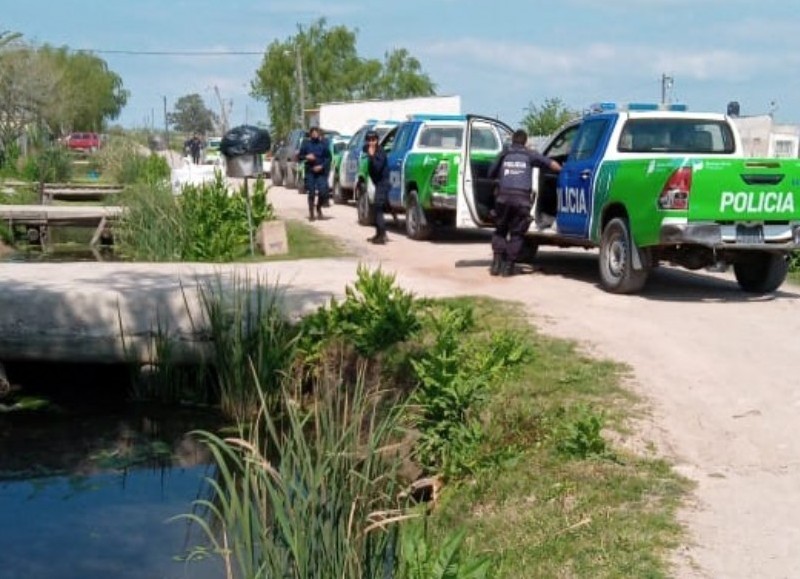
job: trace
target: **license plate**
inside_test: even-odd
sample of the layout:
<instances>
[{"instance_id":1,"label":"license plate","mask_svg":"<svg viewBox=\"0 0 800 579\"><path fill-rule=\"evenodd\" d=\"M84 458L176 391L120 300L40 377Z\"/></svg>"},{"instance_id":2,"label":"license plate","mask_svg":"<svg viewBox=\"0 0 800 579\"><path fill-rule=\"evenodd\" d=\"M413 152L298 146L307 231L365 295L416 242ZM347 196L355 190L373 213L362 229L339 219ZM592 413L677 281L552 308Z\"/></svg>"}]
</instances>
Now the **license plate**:
<instances>
[{"instance_id":1,"label":"license plate","mask_svg":"<svg viewBox=\"0 0 800 579\"><path fill-rule=\"evenodd\" d=\"M764 242L763 225L748 226L742 225L737 225L736 230L736 242L742 244L763 244Z\"/></svg>"}]
</instances>

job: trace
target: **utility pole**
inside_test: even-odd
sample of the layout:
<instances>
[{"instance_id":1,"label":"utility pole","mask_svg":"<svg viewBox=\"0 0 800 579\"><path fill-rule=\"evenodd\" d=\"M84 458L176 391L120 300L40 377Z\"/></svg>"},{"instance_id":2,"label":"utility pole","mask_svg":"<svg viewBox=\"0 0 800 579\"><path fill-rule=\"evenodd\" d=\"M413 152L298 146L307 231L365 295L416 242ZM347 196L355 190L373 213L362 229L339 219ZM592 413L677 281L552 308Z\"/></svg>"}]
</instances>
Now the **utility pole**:
<instances>
[{"instance_id":1,"label":"utility pole","mask_svg":"<svg viewBox=\"0 0 800 579\"><path fill-rule=\"evenodd\" d=\"M669 76L665 74L662 74L661 81L661 103L664 104L671 102L671 92L673 85L673 77Z\"/></svg>"},{"instance_id":2,"label":"utility pole","mask_svg":"<svg viewBox=\"0 0 800 579\"><path fill-rule=\"evenodd\" d=\"M305 88L304 83L301 52L299 43L295 43L296 64L297 82L298 82L300 115L299 119L301 128L305 128Z\"/></svg>"},{"instance_id":3,"label":"utility pole","mask_svg":"<svg viewBox=\"0 0 800 579\"><path fill-rule=\"evenodd\" d=\"M214 91L219 103L222 127L222 134L226 133L228 129L228 116L225 103L221 96L220 92L217 85L214 85Z\"/></svg>"},{"instance_id":4,"label":"utility pole","mask_svg":"<svg viewBox=\"0 0 800 579\"><path fill-rule=\"evenodd\" d=\"M170 144L169 135L169 131L167 109L167 98L165 95L163 98L164 118L165 140L165 144L166 150L169 150L169 142Z\"/></svg>"}]
</instances>

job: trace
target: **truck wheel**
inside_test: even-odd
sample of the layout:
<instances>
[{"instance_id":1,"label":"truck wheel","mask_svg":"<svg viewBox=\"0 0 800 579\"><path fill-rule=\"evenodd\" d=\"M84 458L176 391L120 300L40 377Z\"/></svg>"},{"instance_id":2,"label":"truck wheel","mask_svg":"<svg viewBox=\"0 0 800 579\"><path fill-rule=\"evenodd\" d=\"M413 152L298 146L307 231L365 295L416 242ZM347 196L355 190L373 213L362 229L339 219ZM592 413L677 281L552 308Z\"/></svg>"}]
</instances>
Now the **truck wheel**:
<instances>
[{"instance_id":1,"label":"truck wheel","mask_svg":"<svg viewBox=\"0 0 800 579\"><path fill-rule=\"evenodd\" d=\"M297 188L297 171L287 164L285 170L284 183L284 187L289 188Z\"/></svg>"},{"instance_id":2,"label":"truck wheel","mask_svg":"<svg viewBox=\"0 0 800 579\"><path fill-rule=\"evenodd\" d=\"M406 226L406 232L408 237L415 240L425 240L431 237L433 229L427 218L423 209L418 202L416 191L411 191L409 195L409 200L406 212L405 222Z\"/></svg>"},{"instance_id":3,"label":"truck wheel","mask_svg":"<svg viewBox=\"0 0 800 579\"><path fill-rule=\"evenodd\" d=\"M774 291L783 283L788 273L789 263L787 257L783 254L763 252L755 252L744 259L733 264L733 268L736 279L742 290L746 292L761 294Z\"/></svg>"},{"instance_id":4,"label":"truck wheel","mask_svg":"<svg viewBox=\"0 0 800 579\"><path fill-rule=\"evenodd\" d=\"M649 273L648 269L637 270L633 268L632 258L633 252L637 250L632 243L627 220L623 218L613 218L608 223L603 231L600 243L599 268L602 286L608 292L621 294L638 292L645 284Z\"/></svg>"},{"instance_id":5,"label":"truck wheel","mask_svg":"<svg viewBox=\"0 0 800 579\"><path fill-rule=\"evenodd\" d=\"M358 182L355 189L357 197L357 216L359 225L371 226L375 224L375 218L373 210L373 205L369 200L369 196L363 182Z\"/></svg>"},{"instance_id":6,"label":"truck wheel","mask_svg":"<svg viewBox=\"0 0 800 579\"><path fill-rule=\"evenodd\" d=\"M274 186L283 186L283 175L281 171L279 163L273 162L271 165L271 181Z\"/></svg>"},{"instance_id":7,"label":"truck wheel","mask_svg":"<svg viewBox=\"0 0 800 579\"><path fill-rule=\"evenodd\" d=\"M332 193L332 197L335 204L346 204L348 200L343 191L340 184L339 180L339 176L337 173L334 177L333 188Z\"/></svg>"}]
</instances>

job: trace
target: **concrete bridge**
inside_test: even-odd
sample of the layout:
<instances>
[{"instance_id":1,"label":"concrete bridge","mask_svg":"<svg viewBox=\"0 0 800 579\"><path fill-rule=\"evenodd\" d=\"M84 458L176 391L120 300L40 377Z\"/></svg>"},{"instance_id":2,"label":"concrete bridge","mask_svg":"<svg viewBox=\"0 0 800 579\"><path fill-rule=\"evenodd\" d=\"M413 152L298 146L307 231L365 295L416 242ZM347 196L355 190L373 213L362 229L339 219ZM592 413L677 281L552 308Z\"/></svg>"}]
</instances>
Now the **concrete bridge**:
<instances>
[{"instance_id":1,"label":"concrete bridge","mask_svg":"<svg viewBox=\"0 0 800 579\"><path fill-rule=\"evenodd\" d=\"M355 281L358 259L341 258L230 265L131 263L0 263L0 362L22 361L94 363L152 362L155 354L154 339L159 332L168 334L176 344L175 358L189 361L202 356L208 343L201 326L202 316L199 299L201 288L229 287L246 279L277 290L283 309L294 318L314 310L334 297L342 297L347 284Z\"/></svg>"}]
</instances>

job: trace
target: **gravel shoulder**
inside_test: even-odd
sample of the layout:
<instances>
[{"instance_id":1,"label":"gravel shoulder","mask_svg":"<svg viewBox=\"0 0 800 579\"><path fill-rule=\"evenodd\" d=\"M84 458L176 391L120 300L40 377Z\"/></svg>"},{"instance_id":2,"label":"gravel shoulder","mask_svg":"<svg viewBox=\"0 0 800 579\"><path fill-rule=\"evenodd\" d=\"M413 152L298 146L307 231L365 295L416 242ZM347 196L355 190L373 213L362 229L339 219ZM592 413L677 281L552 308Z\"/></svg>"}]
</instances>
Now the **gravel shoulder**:
<instances>
[{"instance_id":1,"label":"gravel shoulder","mask_svg":"<svg viewBox=\"0 0 800 579\"><path fill-rule=\"evenodd\" d=\"M676 577L797 577L800 564L800 424L796 418L800 407L800 288L787 284L774 294L755 298L741 292L731 276L659 267L641 295L619 296L606 293L598 285L596 251L541 249L534 266L511 279L491 278L487 272L490 256L488 231L445 233L428 242L414 242L404 237L402 220L391 226L387 246L372 246L366 242L373 229L357 226L354 206L333 206L326 211L326 219L312 224L321 231L342 240L361 261L395 272L401 285L421 295L482 295L521 302L536 325L548 334L579 341L587 352L627 363L632 368L631 387L650 404L650 411L639 426L640 445L654 444L658 452L674 461L679 471L696 482L696 492L681 514L691 540L676 553ZM305 219L306 197L276 186L269 193L280 218Z\"/></svg>"}]
</instances>

